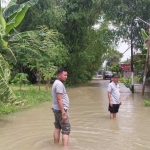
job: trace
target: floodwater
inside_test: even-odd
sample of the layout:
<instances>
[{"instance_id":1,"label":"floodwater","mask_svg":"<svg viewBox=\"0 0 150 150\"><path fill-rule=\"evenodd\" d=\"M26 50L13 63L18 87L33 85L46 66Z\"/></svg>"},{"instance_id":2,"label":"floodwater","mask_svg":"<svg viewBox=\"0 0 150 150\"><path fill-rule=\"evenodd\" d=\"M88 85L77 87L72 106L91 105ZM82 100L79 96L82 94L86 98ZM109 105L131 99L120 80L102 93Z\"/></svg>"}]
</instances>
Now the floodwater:
<instances>
[{"instance_id":1,"label":"floodwater","mask_svg":"<svg viewBox=\"0 0 150 150\"><path fill-rule=\"evenodd\" d=\"M144 103L140 93L135 93L133 96L130 92L125 86L121 85L121 94L123 102L117 115L117 119L113 120L109 119L108 105L107 92L107 88L109 81L95 80L87 86L79 86L66 89L70 98L70 120L72 127L69 144L67 150L149 150L150 148L150 108L144 106ZM46 102L38 107L31 109L15 113L7 116L0 121L0 150L63 150L61 143L57 145L53 145L53 129L54 131L53 120L54 122L53 114L51 110L51 102Z\"/></svg>"}]
</instances>

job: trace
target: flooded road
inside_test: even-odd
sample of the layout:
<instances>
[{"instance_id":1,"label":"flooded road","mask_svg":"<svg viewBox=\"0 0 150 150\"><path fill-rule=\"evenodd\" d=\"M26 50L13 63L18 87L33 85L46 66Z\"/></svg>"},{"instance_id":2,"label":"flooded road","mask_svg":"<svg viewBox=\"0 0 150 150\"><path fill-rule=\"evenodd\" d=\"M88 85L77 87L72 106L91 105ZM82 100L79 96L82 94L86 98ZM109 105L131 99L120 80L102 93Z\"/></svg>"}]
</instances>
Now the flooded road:
<instances>
[{"instance_id":1,"label":"flooded road","mask_svg":"<svg viewBox=\"0 0 150 150\"><path fill-rule=\"evenodd\" d=\"M71 130L69 145L67 150L150 150L150 128L150 107L145 107L140 93L135 93L133 96L130 92L125 86L121 84L121 94L123 102L117 115L117 119L113 120L109 119L108 105L107 92L107 88L109 81L99 80L95 80L87 86L81 86L69 88L67 90L70 100L70 120L72 127L72 132ZM53 115L51 109L51 102L46 102L39 107L15 113L11 115L6 116L0 123L0 150L62 150L61 144L57 145L53 145L53 132L54 128L53 124L54 120Z\"/></svg>"}]
</instances>

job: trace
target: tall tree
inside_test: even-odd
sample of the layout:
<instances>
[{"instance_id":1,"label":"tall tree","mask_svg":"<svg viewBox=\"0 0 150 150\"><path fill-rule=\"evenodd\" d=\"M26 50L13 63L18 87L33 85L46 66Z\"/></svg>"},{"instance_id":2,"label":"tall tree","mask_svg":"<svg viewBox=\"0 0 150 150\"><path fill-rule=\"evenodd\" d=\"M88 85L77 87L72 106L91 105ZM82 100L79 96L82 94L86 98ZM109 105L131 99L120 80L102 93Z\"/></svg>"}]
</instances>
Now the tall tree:
<instances>
[{"instance_id":1,"label":"tall tree","mask_svg":"<svg viewBox=\"0 0 150 150\"><path fill-rule=\"evenodd\" d=\"M69 71L71 82L76 83L83 81L86 81L91 78L93 73L96 69L97 64L100 65L97 60L99 60L100 63L100 61L102 57L102 53L106 50L103 49L105 43L101 37L102 31L100 35L96 30L92 29L94 24L96 23L99 18L99 16L101 12L101 8L103 5L103 1L82 0L78 1L72 0L67 0L65 4L64 2L64 7L66 11L66 16L65 23L64 21L60 31L65 37L65 41L70 53L70 58L66 67ZM113 43L109 43L110 46ZM93 35L95 37L92 39ZM95 61L90 61L93 59Z\"/></svg>"},{"instance_id":2,"label":"tall tree","mask_svg":"<svg viewBox=\"0 0 150 150\"><path fill-rule=\"evenodd\" d=\"M132 37L134 42L134 46L143 44L143 39L141 35L141 28L145 28L143 29L147 30L147 25L142 22L138 21L138 25L135 17L139 17L146 21L148 21L150 18L149 13L150 15L150 1L144 0L133 0L135 1L127 0L111 0L113 1L106 0L105 3L105 5L103 5L103 11L105 15L105 18L112 22L113 25L115 26L117 33L118 36L123 38L125 40L130 44L131 34L131 29L133 36Z\"/></svg>"},{"instance_id":3,"label":"tall tree","mask_svg":"<svg viewBox=\"0 0 150 150\"><path fill-rule=\"evenodd\" d=\"M92 77L93 72L95 72L96 68L99 68L102 58L103 54L110 45L113 44L113 40L107 43L108 38L113 38L113 36L109 37L110 33L108 29L104 30L98 31L93 28L93 25L98 22L99 16L105 1L106 0L94 0L96 1L90 0L66 0L62 1L50 0L44 0L46 1L39 0L39 3L32 9L28 13L24 21L19 27L19 31L24 31L36 28L36 27L44 24L51 29L55 29L65 37L62 39L63 44L67 47L68 51L68 59L66 64L62 63L62 66L68 69L70 82L72 84L81 82L86 81ZM30 18L32 13L33 18ZM104 34L107 36L104 39ZM27 23L30 22L30 24Z\"/></svg>"},{"instance_id":4,"label":"tall tree","mask_svg":"<svg viewBox=\"0 0 150 150\"><path fill-rule=\"evenodd\" d=\"M57 29L63 24L61 24L63 20L65 15L65 11L62 7L62 2L61 2L58 0L39 0L39 2L33 7L27 13L24 19L20 25L18 29L19 31L23 31L32 30L36 29L37 27L45 25L46 26L50 29ZM18 3L22 3L28 0L18 0Z\"/></svg>"},{"instance_id":5,"label":"tall tree","mask_svg":"<svg viewBox=\"0 0 150 150\"><path fill-rule=\"evenodd\" d=\"M133 0L135 1L127 0L114 0L112 1L106 0L103 9L104 15L105 13L105 18L112 22L116 29L118 38L119 37L121 37L126 41L127 41L130 46L131 42L131 38L133 41L133 47L137 50L142 52L140 53L142 54L133 56L134 68L135 71L139 72L140 69L140 73L144 72L144 67L143 62L145 62L147 50L144 50L143 46L144 42L144 37L143 39L141 30L142 28L148 31L148 25L141 21L136 19L138 17L148 22L150 21L150 1L144 0Z\"/></svg>"}]
</instances>

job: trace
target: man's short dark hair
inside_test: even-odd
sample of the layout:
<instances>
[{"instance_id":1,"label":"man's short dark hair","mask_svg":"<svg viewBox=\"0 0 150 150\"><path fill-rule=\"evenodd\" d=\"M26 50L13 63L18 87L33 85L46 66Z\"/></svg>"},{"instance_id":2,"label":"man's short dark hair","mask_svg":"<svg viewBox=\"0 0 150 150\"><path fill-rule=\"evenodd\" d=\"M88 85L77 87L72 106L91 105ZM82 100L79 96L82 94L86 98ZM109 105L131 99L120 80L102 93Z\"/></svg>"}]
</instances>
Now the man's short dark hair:
<instances>
[{"instance_id":1,"label":"man's short dark hair","mask_svg":"<svg viewBox=\"0 0 150 150\"><path fill-rule=\"evenodd\" d=\"M63 71L67 72L67 70L63 68L59 68L56 72L56 76L57 75L63 72Z\"/></svg>"},{"instance_id":2,"label":"man's short dark hair","mask_svg":"<svg viewBox=\"0 0 150 150\"><path fill-rule=\"evenodd\" d=\"M113 73L112 78L118 78L120 77L116 74L114 74Z\"/></svg>"}]
</instances>

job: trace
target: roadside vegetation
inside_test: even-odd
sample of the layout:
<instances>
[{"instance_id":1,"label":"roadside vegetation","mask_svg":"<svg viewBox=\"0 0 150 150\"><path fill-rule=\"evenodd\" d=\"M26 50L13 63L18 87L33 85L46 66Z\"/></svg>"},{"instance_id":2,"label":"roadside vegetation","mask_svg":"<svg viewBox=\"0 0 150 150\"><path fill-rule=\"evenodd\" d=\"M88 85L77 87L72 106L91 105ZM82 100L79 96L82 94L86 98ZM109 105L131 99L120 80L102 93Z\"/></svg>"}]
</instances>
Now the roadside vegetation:
<instances>
[{"instance_id":1,"label":"roadside vegetation","mask_svg":"<svg viewBox=\"0 0 150 150\"><path fill-rule=\"evenodd\" d=\"M23 110L34 106L34 107L42 103L43 102L50 101L51 99L51 92L46 90L44 84L42 87L41 85L40 91L37 85L23 85L20 91L20 86L15 85L11 85L11 87L16 97L16 100L11 102L4 102L0 101L0 115L8 114L14 112L18 111L19 110Z\"/></svg>"},{"instance_id":2,"label":"roadside vegetation","mask_svg":"<svg viewBox=\"0 0 150 150\"><path fill-rule=\"evenodd\" d=\"M150 99L144 99L145 106L150 107Z\"/></svg>"},{"instance_id":3,"label":"roadside vegetation","mask_svg":"<svg viewBox=\"0 0 150 150\"><path fill-rule=\"evenodd\" d=\"M131 88L131 78L129 78L121 77L120 80L121 83L125 83L124 84L127 88ZM140 83L141 78L136 76L134 78L134 83Z\"/></svg>"}]
</instances>

